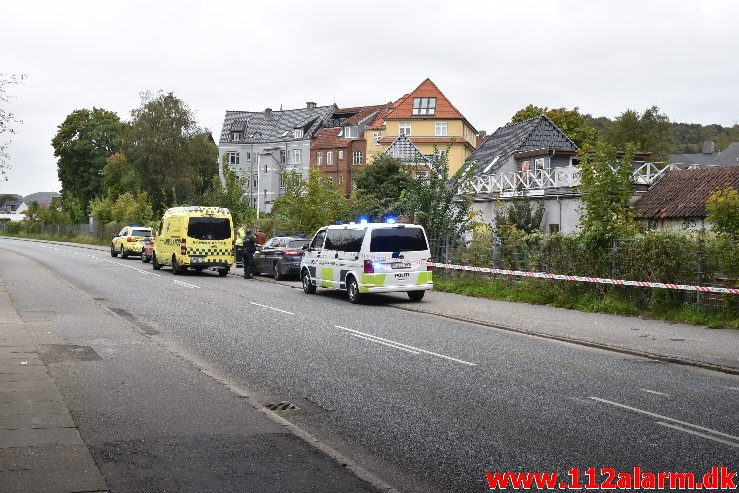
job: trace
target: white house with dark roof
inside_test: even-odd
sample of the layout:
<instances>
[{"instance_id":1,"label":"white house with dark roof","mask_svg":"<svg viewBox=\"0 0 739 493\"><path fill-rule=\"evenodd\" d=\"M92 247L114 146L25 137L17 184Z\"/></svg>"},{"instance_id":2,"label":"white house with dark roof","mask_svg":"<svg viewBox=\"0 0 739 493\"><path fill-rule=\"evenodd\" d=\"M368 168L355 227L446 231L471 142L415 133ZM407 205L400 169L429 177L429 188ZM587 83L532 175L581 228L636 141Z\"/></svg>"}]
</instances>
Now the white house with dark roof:
<instances>
[{"instance_id":1,"label":"white house with dark roof","mask_svg":"<svg viewBox=\"0 0 739 493\"><path fill-rule=\"evenodd\" d=\"M318 106L312 102L308 102L305 108L276 111L268 108L261 112L238 111L227 111L225 116L219 143L219 164L226 155L230 165L242 176L247 179L246 195L251 205L258 211L269 212L275 199L285 191L282 185L282 174L294 170L306 178L309 168L311 140L331 117L336 109L336 105Z\"/></svg>"}]
</instances>

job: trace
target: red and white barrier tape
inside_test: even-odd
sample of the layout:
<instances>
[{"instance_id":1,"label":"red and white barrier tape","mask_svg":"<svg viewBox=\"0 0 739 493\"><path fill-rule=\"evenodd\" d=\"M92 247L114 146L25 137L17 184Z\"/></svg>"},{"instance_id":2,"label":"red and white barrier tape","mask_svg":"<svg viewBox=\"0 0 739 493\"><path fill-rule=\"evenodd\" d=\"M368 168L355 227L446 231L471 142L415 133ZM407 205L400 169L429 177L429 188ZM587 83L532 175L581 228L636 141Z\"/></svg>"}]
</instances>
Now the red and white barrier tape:
<instances>
[{"instance_id":1,"label":"red and white barrier tape","mask_svg":"<svg viewBox=\"0 0 739 493\"><path fill-rule=\"evenodd\" d=\"M645 281L636 281L602 278L567 275L538 272L522 271L450 264L433 262L428 264L433 267L456 270L504 275L573 281L604 284L645 287L675 290L697 291L702 292L733 294L739 294L739 288L710 287L704 286L649 282Z\"/></svg>"}]
</instances>

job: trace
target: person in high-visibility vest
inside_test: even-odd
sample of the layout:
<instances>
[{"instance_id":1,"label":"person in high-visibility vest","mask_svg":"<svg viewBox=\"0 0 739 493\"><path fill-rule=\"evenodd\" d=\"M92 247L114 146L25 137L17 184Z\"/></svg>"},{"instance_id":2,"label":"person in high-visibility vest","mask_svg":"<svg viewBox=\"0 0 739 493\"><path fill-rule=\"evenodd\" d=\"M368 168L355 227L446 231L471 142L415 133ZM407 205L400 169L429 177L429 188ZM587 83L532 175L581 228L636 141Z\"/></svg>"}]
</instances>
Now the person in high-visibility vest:
<instances>
[{"instance_id":1,"label":"person in high-visibility vest","mask_svg":"<svg viewBox=\"0 0 739 493\"><path fill-rule=\"evenodd\" d=\"M235 259L237 268L243 262L243 243L246 232L246 229L244 225L241 225L236 232L235 243Z\"/></svg>"}]
</instances>

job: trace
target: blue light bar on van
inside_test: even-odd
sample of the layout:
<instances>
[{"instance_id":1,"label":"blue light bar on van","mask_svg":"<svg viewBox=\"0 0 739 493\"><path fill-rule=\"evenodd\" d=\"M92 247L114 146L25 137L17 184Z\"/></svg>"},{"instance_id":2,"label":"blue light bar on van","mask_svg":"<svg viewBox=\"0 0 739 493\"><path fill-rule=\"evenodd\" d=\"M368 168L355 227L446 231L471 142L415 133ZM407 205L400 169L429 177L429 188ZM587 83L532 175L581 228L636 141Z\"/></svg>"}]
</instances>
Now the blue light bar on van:
<instances>
[{"instance_id":1,"label":"blue light bar on van","mask_svg":"<svg viewBox=\"0 0 739 493\"><path fill-rule=\"evenodd\" d=\"M368 219L365 217L359 217L359 223L362 224L366 224L368 223Z\"/></svg>"},{"instance_id":2,"label":"blue light bar on van","mask_svg":"<svg viewBox=\"0 0 739 493\"><path fill-rule=\"evenodd\" d=\"M386 219L386 223L389 224L394 224L396 223L396 219L393 217L387 217Z\"/></svg>"}]
</instances>

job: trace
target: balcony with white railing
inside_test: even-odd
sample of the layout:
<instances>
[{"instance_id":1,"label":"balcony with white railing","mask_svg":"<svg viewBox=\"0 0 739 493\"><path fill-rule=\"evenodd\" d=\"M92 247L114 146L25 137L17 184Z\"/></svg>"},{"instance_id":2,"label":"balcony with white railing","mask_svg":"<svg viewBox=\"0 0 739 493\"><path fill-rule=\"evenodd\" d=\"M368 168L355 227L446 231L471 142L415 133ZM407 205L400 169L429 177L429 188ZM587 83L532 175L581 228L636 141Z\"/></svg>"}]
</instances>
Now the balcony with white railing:
<instances>
[{"instance_id":1,"label":"balcony with white railing","mask_svg":"<svg viewBox=\"0 0 739 493\"><path fill-rule=\"evenodd\" d=\"M545 168L526 171L474 176L469 187L475 194L490 194L504 196L511 196L525 191L529 196L544 195L546 189L569 188L578 186L581 182L581 169L576 166L568 166L564 167ZM651 186L669 171L700 168L700 165L685 165L645 162L647 163L635 163L636 166L632 174L632 179L635 184Z\"/></svg>"}]
</instances>

